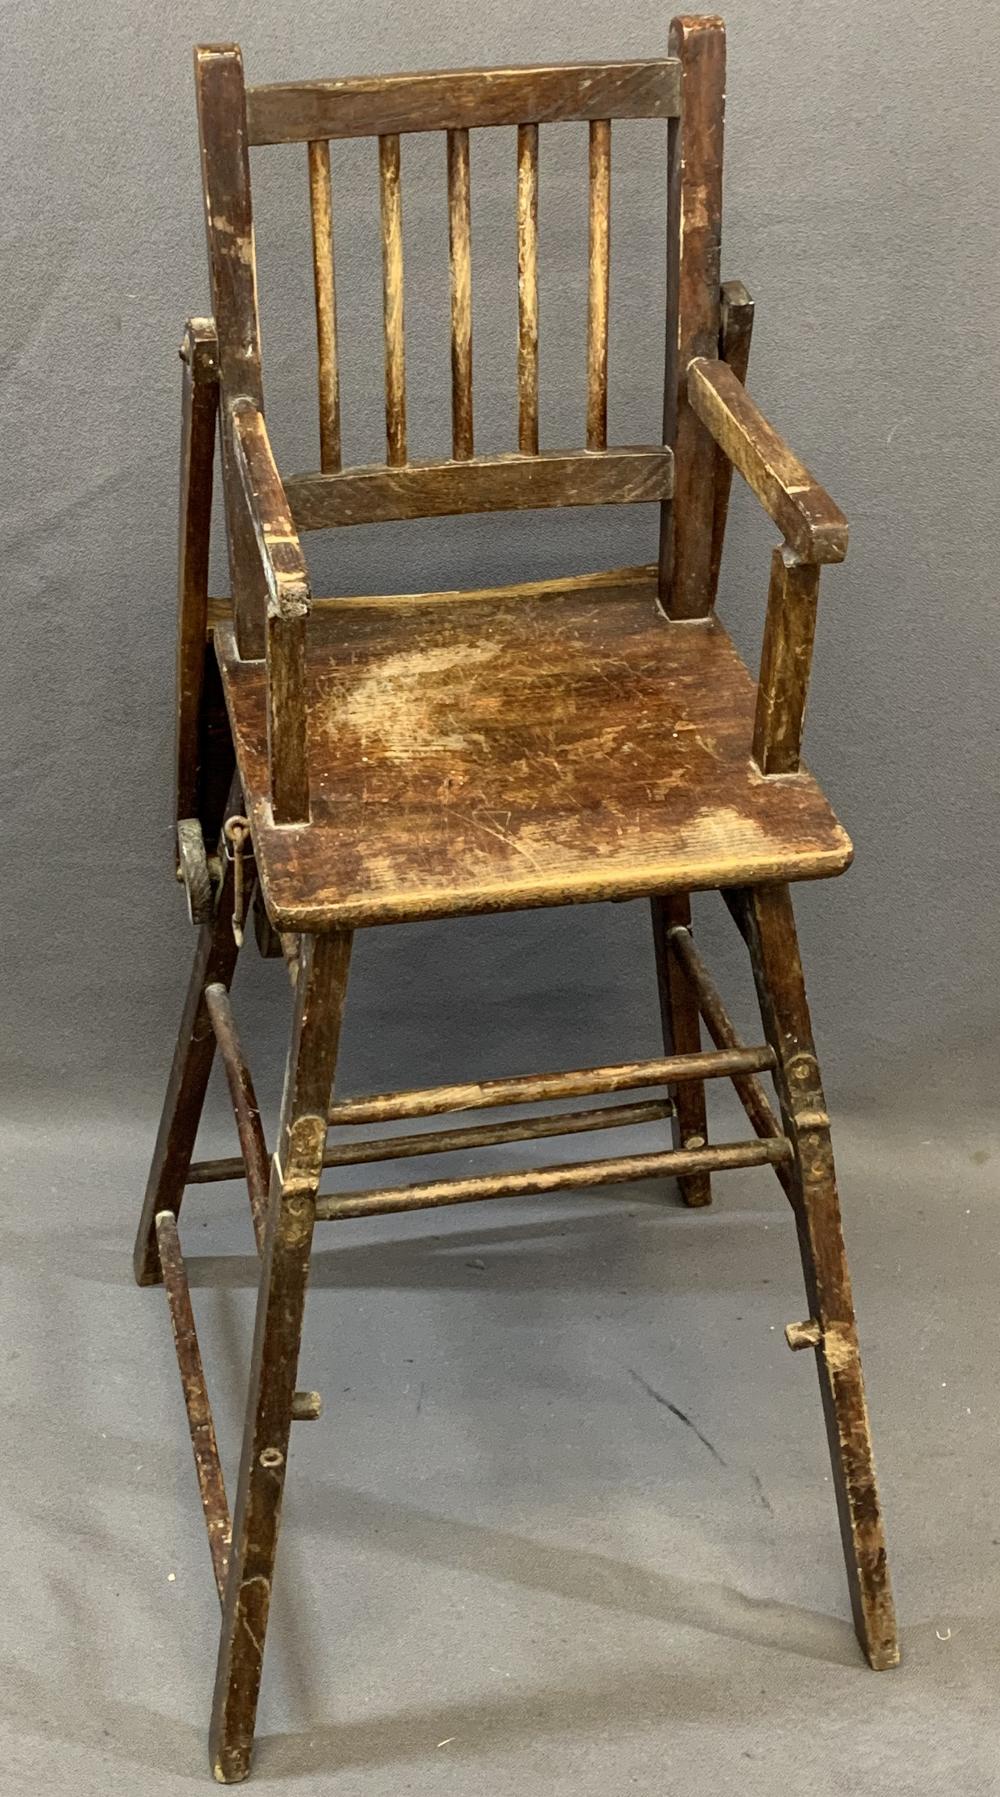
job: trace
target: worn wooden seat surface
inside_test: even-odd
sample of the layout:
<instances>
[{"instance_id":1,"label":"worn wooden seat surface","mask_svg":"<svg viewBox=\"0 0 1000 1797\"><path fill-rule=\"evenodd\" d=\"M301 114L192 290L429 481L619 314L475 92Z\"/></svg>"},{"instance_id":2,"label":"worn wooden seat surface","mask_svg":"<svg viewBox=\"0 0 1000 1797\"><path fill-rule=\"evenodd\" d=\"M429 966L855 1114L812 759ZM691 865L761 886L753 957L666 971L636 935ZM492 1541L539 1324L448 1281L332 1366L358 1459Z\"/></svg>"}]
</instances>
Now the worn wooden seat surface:
<instances>
[{"instance_id":1,"label":"worn wooden seat surface","mask_svg":"<svg viewBox=\"0 0 1000 1797\"><path fill-rule=\"evenodd\" d=\"M268 912L285 929L364 925L401 919L837 873L850 862L851 844L810 774L766 779L750 760L756 685L717 620L669 622L656 603L656 569L643 569L473 594L314 601L307 648L311 825L274 827L268 804L264 663L239 660L230 626L216 626L220 662Z\"/></svg>"}]
</instances>

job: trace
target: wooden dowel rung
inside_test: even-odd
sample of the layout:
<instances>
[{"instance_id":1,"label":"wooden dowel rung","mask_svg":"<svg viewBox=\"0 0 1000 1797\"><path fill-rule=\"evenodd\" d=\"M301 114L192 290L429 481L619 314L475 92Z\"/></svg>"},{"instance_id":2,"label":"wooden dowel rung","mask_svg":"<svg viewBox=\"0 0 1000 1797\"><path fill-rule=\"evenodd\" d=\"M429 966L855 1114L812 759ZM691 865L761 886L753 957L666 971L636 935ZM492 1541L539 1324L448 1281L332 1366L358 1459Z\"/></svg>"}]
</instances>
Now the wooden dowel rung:
<instances>
[{"instance_id":1,"label":"wooden dowel rung","mask_svg":"<svg viewBox=\"0 0 1000 1797\"><path fill-rule=\"evenodd\" d=\"M372 1123L458 1111L475 1111L505 1104L528 1103L633 1089L691 1079L716 1078L773 1068L775 1055L769 1047L763 1045L728 1051L674 1056L564 1072L515 1076L504 1079L353 1098L334 1104L329 1113L330 1125Z\"/></svg>"},{"instance_id":2,"label":"wooden dowel rung","mask_svg":"<svg viewBox=\"0 0 1000 1797\"><path fill-rule=\"evenodd\" d=\"M739 1046L738 1034L689 930L685 926L675 925L668 933L668 944L695 992L700 1012L716 1048L728 1050ZM751 1125L760 1137L771 1137L781 1132L781 1125L762 1084L754 1075L745 1073L733 1076L733 1084ZM776 1167L779 1178L787 1191L790 1183L788 1170L783 1164Z\"/></svg>"},{"instance_id":3,"label":"wooden dowel rung","mask_svg":"<svg viewBox=\"0 0 1000 1797\"><path fill-rule=\"evenodd\" d=\"M223 985L216 983L205 988L205 1002L226 1072L242 1152L257 1249L262 1253L267 1213L270 1166L258 1105L251 1075L236 1029L228 992Z\"/></svg>"},{"instance_id":4,"label":"wooden dowel rung","mask_svg":"<svg viewBox=\"0 0 1000 1797\"><path fill-rule=\"evenodd\" d=\"M324 1153L323 1167L353 1165L474 1149L519 1141L561 1136L604 1129L633 1127L664 1120L673 1114L672 1101L665 1099L620 1106L607 1106L586 1111L561 1113L443 1131L432 1131L334 1145ZM206 1183L241 1178L244 1170L242 1159L233 1158L191 1163L187 1184Z\"/></svg>"},{"instance_id":5,"label":"wooden dowel rung","mask_svg":"<svg viewBox=\"0 0 1000 1797\"><path fill-rule=\"evenodd\" d=\"M170 1210L157 1213L155 1223L159 1260L168 1302L201 1499L220 1604L224 1598L228 1558L231 1542L231 1523L214 1424L195 1325L188 1280L181 1250L176 1216Z\"/></svg>"},{"instance_id":6,"label":"wooden dowel rung","mask_svg":"<svg viewBox=\"0 0 1000 1797\"><path fill-rule=\"evenodd\" d=\"M457 1203L588 1188L665 1175L677 1177L698 1172L772 1164L792 1157L791 1142L781 1136L770 1140L709 1146L698 1150L672 1150L595 1161L455 1179L342 1195L319 1195L316 1212L317 1221L344 1220L370 1214L385 1214Z\"/></svg>"},{"instance_id":7,"label":"wooden dowel rung","mask_svg":"<svg viewBox=\"0 0 1000 1797\"><path fill-rule=\"evenodd\" d=\"M447 131L447 146L451 320L452 428L453 458L463 460L472 456L474 447L472 388L471 216L470 193L469 131L465 127Z\"/></svg>"},{"instance_id":8,"label":"wooden dowel rung","mask_svg":"<svg viewBox=\"0 0 1000 1797\"><path fill-rule=\"evenodd\" d=\"M538 126L533 122L518 125L517 145L518 354L519 451L537 455L539 446L538 413L538 285L537 262L538 234Z\"/></svg>"},{"instance_id":9,"label":"wooden dowel rung","mask_svg":"<svg viewBox=\"0 0 1000 1797\"><path fill-rule=\"evenodd\" d=\"M589 133L589 255L586 443L589 450L604 449L607 444L607 422L610 240L610 162L611 128L609 120L591 121Z\"/></svg>"},{"instance_id":10,"label":"wooden dowel rung","mask_svg":"<svg viewBox=\"0 0 1000 1797\"><path fill-rule=\"evenodd\" d=\"M407 459L402 216L400 176L400 141L398 133L379 136L380 209L383 263L383 304L384 320L387 459L391 466L404 465Z\"/></svg>"},{"instance_id":11,"label":"wooden dowel rung","mask_svg":"<svg viewBox=\"0 0 1000 1797\"><path fill-rule=\"evenodd\" d=\"M320 466L325 473L339 470L341 466L341 425L332 213L332 186L329 142L322 140L308 143L308 152L318 364L320 449Z\"/></svg>"}]
</instances>

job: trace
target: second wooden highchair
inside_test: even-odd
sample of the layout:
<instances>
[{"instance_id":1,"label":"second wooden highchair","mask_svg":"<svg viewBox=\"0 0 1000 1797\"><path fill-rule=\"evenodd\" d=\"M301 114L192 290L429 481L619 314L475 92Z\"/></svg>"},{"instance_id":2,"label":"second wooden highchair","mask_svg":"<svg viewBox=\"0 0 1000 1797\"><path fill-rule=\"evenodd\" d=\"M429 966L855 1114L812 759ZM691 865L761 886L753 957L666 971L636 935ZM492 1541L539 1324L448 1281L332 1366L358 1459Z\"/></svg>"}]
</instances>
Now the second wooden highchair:
<instances>
[{"instance_id":1,"label":"second wooden highchair","mask_svg":"<svg viewBox=\"0 0 1000 1797\"><path fill-rule=\"evenodd\" d=\"M662 60L468 71L246 87L237 47L199 48L196 75L214 318L190 322L185 339L177 733L178 867L200 935L137 1240L137 1279L166 1286L223 1618L210 1749L215 1777L232 1782L249 1770L291 1422L318 1415L318 1396L295 1390L303 1312L316 1222L675 1175L687 1205L707 1205L713 1172L772 1165L796 1218L809 1316L787 1328L789 1345L816 1355L857 1636L873 1668L897 1661L896 1631L825 1104L806 1000L788 883L842 872L851 844L799 757L821 566L846 554L847 521L757 410L744 389L753 308L742 286L719 284L725 44L718 18L677 18ZM331 1101L353 931L409 920L648 896L665 1041L657 1059ZM298 533L326 526L492 510L647 501L661 506L656 563L493 590L325 600L312 597ZM607 445L610 165L613 119L666 120L669 203L664 425L661 443L621 449ZM307 145L319 358L321 469L283 480L272 455L264 416L248 147L282 143ZM177 1229L186 1185L245 1174L261 1265L242 1459L230 1516ZM585 448L539 450L537 222L540 126L589 121L589 276ZM382 226L387 457L380 466L342 467L332 228L330 140L376 138ZM473 445L469 129L517 128L518 452L481 457ZM444 132L451 264L452 457L438 462L410 459L406 422L400 137ZM669 1118L674 1146L658 1151L339 1194L320 1193L322 1169ZM295 993L281 1116L269 1151L228 995L250 903L264 950L285 955ZM732 468L736 466L777 526L759 677L750 677L713 610ZM719 889L748 947L765 1039L741 1043L692 939L690 893ZM327 1146L329 1128L645 1089L658 1095L629 1103ZM242 1154L238 1161L193 1162L196 1133L216 1047L228 1077ZM208 601L208 536L217 425L229 542L232 602ZM749 1141L709 1141L705 1081L731 1079L753 1130Z\"/></svg>"}]
</instances>

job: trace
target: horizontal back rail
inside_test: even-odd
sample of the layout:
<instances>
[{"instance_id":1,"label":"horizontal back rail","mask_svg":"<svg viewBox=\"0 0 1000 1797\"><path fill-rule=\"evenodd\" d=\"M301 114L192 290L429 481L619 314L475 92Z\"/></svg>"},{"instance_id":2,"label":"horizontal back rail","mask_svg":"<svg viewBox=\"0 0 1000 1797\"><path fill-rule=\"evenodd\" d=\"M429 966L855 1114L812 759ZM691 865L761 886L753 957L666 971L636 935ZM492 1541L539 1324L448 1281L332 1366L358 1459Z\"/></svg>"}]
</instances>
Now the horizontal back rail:
<instances>
[{"instance_id":1,"label":"horizontal back rail","mask_svg":"<svg viewBox=\"0 0 1000 1797\"><path fill-rule=\"evenodd\" d=\"M399 467L377 466L349 468L337 473L302 474L285 480L285 492L297 530L427 517L546 507L658 502L670 496L673 483L673 455L667 446L647 448L615 448L600 452L516 454L432 462L413 462Z\"/></svg>"},{"instance_id":2,"label":"horizontal back rail","mask_svg":"<svg viewBox=\"0 0 1000 1797\"><path fill-rule=\"evenodd\" d=\"M517 125L525 121L542 122L620 118L669 119L680 111L680 63L674 58L631 62L589 63L413 73L375 78L352 78L252 86L247 89L248 140L251 146L475 127Z\"/></svg>"}]
</instances>

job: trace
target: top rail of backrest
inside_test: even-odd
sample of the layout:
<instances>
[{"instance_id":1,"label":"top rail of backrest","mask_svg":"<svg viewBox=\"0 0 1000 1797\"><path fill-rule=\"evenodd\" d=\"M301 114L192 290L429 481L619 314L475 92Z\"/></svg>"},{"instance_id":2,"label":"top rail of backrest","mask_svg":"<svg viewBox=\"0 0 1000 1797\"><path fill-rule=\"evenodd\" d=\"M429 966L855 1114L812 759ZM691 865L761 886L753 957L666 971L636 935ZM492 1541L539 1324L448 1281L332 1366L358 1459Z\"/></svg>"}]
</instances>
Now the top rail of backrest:
<instances>
[{"instance_id":1,"label":"top rail of backrest","mask_svg":"<svg viewBox=\"0 0 1000 1797\"><path fill-rule=\"evenodd\" d=\"M517 124L635 118L666 119L679 115L681 103L681 62L674 57L654 60L459 70L249 86L246 92L248 139L251 146Z\"/></svg>"}]
</instances>

